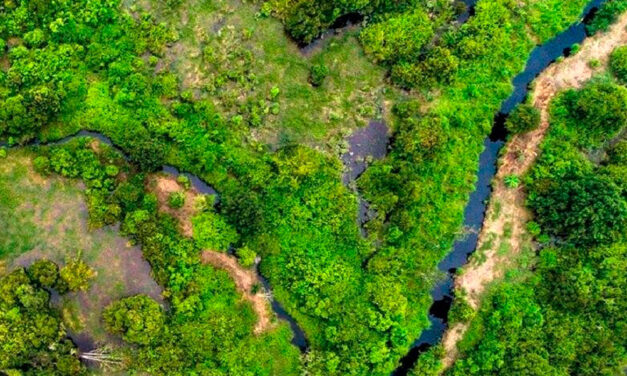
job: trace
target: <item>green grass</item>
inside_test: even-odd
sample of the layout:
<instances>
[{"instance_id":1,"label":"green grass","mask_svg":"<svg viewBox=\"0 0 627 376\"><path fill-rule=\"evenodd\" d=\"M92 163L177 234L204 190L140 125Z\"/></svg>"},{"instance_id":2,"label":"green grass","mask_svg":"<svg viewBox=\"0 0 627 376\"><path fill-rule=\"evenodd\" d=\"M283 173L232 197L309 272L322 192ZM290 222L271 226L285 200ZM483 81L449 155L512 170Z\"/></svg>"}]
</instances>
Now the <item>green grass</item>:
<instances>
[{"instance_id":1,"label":"green grass","mask_svg":"<svg viewBox=\"0 0 627 376\"><path fill-rule=\"evenodd\" d=\"M262 101L268 108L275 102L279 104L279 114L266 113L261 125L255 126L249 140L272 144L305 143L316 146L336 146L351 129L366 124L369 119L382 116L381 107L386 96L398 95L392 91L385 94L385 69L370 62L356 39L357 31L352 31L326 39L307 56L285 35L282 24L276 18L259 16L256 5L234 1L209 2L197 0L189 0L176 10L169 9L165 5L148 0L127 3L130 9L147 9L159 21L163 21L178 31L180 38L164 55L160 64L177 74L182 89L192 89L197 97L211 98L217 108L227 118L246 113L239 108L248 101ZM330 73L321 87L314 87L308 82L310 66L321 62L329 67ZM231 73L237 78L220 85L216 84L218 77ZM276 101L268 100L268 94L275 85L281 91Z\"/></svg>"}]
</instances>

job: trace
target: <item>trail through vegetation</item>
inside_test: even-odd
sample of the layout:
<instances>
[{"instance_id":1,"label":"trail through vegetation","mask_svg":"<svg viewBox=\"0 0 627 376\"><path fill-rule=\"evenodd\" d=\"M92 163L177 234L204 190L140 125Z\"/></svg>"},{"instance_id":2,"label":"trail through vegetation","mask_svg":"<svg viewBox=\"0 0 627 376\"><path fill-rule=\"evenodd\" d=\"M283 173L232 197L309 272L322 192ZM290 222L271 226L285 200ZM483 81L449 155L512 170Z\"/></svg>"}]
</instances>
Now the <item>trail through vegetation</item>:
<instances>
[{"instance_id":1,"label":"trail through vegetation","mask_svg":"<svg viewBox=\"0 0 627 376\"><path fill-rule=\"evenodd\" d=\"M616 47L627 44L627 14L623 14L609 30L586 39L577 53L546 69L536 80L532 96L534 106L540 111L541 117L540 127L530 132L516 135L508 142L493 184L493 191L487 213L477 245L479 252L456 279L455 284L456 290L464 292L468 302L473 309L478 309L481 302L481 296L490 283L500 277L529 241L526 225L530 218L529 210L525 206L526 192L523 186L508 188L505 182L507 176L524 176L535 161L542 141L549 126L549 104L557 93L568 88L578 89L606 64L610 55ZM468 323L457 323L448 330L442 340L446 353L444 360L445 367L451 366L457 356L457 342L461 339L468 328ZM500 252L502 241L508 244L506 253ZM589 64L595 60L601 64ZM504 236L507 231L510 236Z\"/></svg>"},{"instance_id":2,"label":"trail through vegetation","mask_svg":"<svg viewBox=\"0 0 627 376\"><path fill-rule=\"evenodd\" d=\"M210 250L205 250L202 254L202 261L220 269L226 270L233 279L237 288L242 294L243 298L250 302L258 318L254 331L258 334L268 330L276 325L276 320L269 306L269 296L265 293L260 280L254 269L246 269L239 264L236 258L227 254Z\"/></svg>"},{"instance_id":3,"label":"trail through vegetation","mask_svg":"<svg viewBox=\"0 0 627 376\"><path fill-rule=\"evenodd\" d=\"M276 319L269 305L269 297L265 291L255 269L243 267L236 257L229 255L224 252L209 249L203 251L201 255L202 262L226 271L233 280L238 291L242 294L242 298L250 303L258 318L257 322L254 328L254 333L259 334L276 327ZM193 226L192 219L199 211L198 207L204 203L204 197L193 188L186 188L173 177L156 174L147 179L147 189L155 193L159 206L159 211L169 214L178 221L181 233L187 237L193 237ZM169 203L171 196L181 194L184 198L182 205L174 209Z\"/></svg>"}]
</instances>

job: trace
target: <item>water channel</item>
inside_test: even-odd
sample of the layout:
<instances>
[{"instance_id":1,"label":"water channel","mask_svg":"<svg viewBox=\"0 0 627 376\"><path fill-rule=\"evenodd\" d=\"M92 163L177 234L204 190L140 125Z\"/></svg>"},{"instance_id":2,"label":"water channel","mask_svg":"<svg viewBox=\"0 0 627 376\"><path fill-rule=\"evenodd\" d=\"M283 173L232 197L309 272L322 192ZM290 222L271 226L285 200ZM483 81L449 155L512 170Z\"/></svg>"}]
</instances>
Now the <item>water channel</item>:
<instances>
[{"instance_id":1,"label":"water channel","mask_svg":"<svg viewBox=\"0 0 627 376\"><path fill-rule=\"evenodd\" d=\"M528 93L531 82L552 63L560 57L570 53L570 49L574 44L583 42L587 35L585 23L606 0L592 0L587 4L579 21L575 23L552 39L534 49L528 58L525 69L513 79L513 92L502 104L499 112L495 117L491 134L484 142L484 150L480 156L476 186L464 211L464 225L467 235L455 243L453 249L438 265L439 270L447 274L431 291L433 302L429 314L430 325L413 344L408 354L401 360L401 364L393 374L395 376L405 376L416 362L420 354L440 341L447 327L447 317L454 298L454 276L457 269L465 265L476 247L491 190L490 184L496 172L496 166L500 149L505 144L506 134L504 124L508 114L519 104L524 101ZM471 10L473 1L466 2Z\"/></svg>"}]
</instances>

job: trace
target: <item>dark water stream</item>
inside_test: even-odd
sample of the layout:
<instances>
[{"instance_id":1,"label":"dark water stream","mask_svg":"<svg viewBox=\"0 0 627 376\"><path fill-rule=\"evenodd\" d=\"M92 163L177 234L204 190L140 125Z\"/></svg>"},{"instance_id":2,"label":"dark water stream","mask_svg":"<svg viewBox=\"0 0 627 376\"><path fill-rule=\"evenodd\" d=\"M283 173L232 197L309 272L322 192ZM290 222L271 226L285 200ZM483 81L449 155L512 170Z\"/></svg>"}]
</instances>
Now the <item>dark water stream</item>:
<instances>
[{"instance_id":1,"label":"dark water stream","mask_svg":"<svg viewBox=\"0 0 627 376\"><path fill-rule=\"evenodd\" d=\"M82 130L74 134L54 141L44 142L37 139L23 145L9 146L6 142L0 141L0 147L7 147L48 146L62 145L76 138L83 137L88 137L96 139L104 144L108 145L118 152L124 159L128 161L128 155L120 148L108 137L101 133L92 131ZM293 332L292 344L304 351L308 348L308 346L304 331L299 327L297 323L282 306L281 304L272 298L271 305L274 311L279 318L288 322ZM177 177L182 174L189 179L192 186L200 193L214 195L216 204L219 200L219 196L217 191L198 176L188 172L181 172L175 166L165 165L162 168L162 172ZM71 334L72 338L81 345L88 346L85 338ZM266 291L271 292L271 286L260 273L259 276Z\"/></svg>"},{"instance_id":2,"label":"dark water stream","mask_svg":"<svg viewBox=\"0 0 627 376\"><path fill-rule=\"evenodd\" d=\"M585 23L606 0L591 0L585 8L580 20L544 44L536 47L531 53L527 61L525 69L513 79L514 91L502 104L499 112L496 116L491 134L484 142L485 149L480 156L479 167L475 191L471 194L464 213L464 224L467 235L455 243L453 249L438 265L439 270L447 273L446 278L436 284L431 293L434 302L430 308L429 317L431 325L414 343L409 353L401 360L401 364L393 374L395 376L405 376L416 362L420 354L440 341L447 326L447 316L454 298L453 281L455 271L466 264L470 255L474 252L485 214L487 204L491 191L490 183L496 172L496 165L499 152L504 143L506 135L504 124L508 114L520 103L524 101L528 93L530 84L540 73L561 56L568 55L573 44L582 42L587 36Z\"/></svg>"},{"instance_id":3,"label":"dark water stream","mask_svg":"<svg viewBox=\"0 0 627 376\"><path fill-rule=\"evenodd\" d=\"M454 299L453 278L456 269L466 264L469 256L475 249L479 232L485 215L486 203L491 191L490 183L496 171L496 163L499 151L503 145L506 136L504 123L508 113L526 98L529 85L534 78L559 57L568 53L573 44L582 42L586 36L585 23L577 22L551 40L533 50L527 62L525 70L513 79L514 90L511 96L504 101L499 112L496 116L492 133L484 142L485 149L480 156L479 169L475 191L471 195L464 214L464 223L468 231L467 236L456 242L453 249L437 267L442 271L447 272L447 277L436 285L431 292L434 301L429 316L431 327L423 332L413 345L411 350L401 361L401 366L392 374L400 376L407 374L418 358L420 353L439 342L446 328L448 312ZM382 123L372 121L369 125L354 132L349 139L350 149L342 158L348 169L347 173L343 176L343 181L348 184L359 176L367 168L366 157L381 158L385 156L389 139L387 127ZM303 331L296 322L277 301L273 299L272 307L279 318L287 320L294 334L291 342L303 350L307 349L307 342ZM97 139L119 151L122 156L127 157L110 139L101 133L89 131L81 131L76 134L51 142L34 141L24 146L46 145L59 145L78 137L91 137ZM197 176L187 172L181 172L174 167L166 165L162 167L163 172L177 176L181 174L187 176L195 189L204 194L218 195L217 191ZM458 17L457 21L463 24L472 14L477 0L463 0L468 9ZM582 19L589 17L605 0L593 0L586 6ZM366 201L360 200L359 223L363 225L368 219L369 211ZM271 290L267 281L261 276L265 289ZM348 18L345 25L351 25L354 20ZM0 142L0 146L8 146L4 143Z\"/></svg>"}]
</instances>

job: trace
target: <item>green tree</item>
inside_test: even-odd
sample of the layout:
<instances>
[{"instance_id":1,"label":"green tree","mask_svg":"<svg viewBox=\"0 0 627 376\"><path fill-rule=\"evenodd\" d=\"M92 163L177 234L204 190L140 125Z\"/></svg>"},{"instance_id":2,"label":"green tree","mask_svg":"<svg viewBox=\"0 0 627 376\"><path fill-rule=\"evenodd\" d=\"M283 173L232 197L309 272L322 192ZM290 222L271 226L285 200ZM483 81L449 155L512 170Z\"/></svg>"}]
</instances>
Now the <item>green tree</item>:
<instances>
[{"instance_id":1,"label":"green tree","mask_svg":"<svg viewBox=\"0 0 627 376\"><path fill-rule=\"evenodd\" d=\"M193 236L195 241L199 248L220 251L226 251L230 246L238 241L239 237L237 233L221 216L209 209L197 215L192 218L193 230Z\"/></svg>"},{"instance_id":2,"label":"green tree","mask_svg":"<svg viewBox=\"0 0 627 376\"><path fill-rule=\"evenodd\" d=\"M76 350L71 341L65 340L66 332L59 318L59 313L53 310L49 303L49 295L42 287L30 280L27 274L23 268L19 268L14 271L0 277L0 369L8 373L12 371L28 374L63 375L78 375L83 374L85 370L76 355ZM50 281L42 274L43 280ZM40 269L48 269L48 266Z\"/></svg>"},{"instance_id":3,"label":"green tree","mask_svg":"<svg viewBox=\"0 0 627 376\"><path fill-rule=\"evenodd\" d=\"M37 283L41 286L48 288L55 288L59 277L59 269L57 264L49 260L43 259L34 262L27 270L28 275L31 280Z\"/></svg>"},{"instance_id":4,"label":"green tree","mask_svg":"<svg viewBox=\"0 0 627 376\"><path fill-rule=\"evenodd\" d=\"M540 111L531 104L523 103L525 104L520 104L508 115L505 125L508 131L514 134L525 133L535 129L540 125Z\"/></svg>"},{"instance_id":5,"label":"green tree","mask_svg":"<svg viewBox=\"0 0 627 376\"><path fill-rule=\"evenodd\" d=\"M310 75L309 80L313 86L321 86L325 79L329 73L329 69L326 65L322 64L313 64L310 69Z\"/></svg>"},{"instance_id":6,"label":"green tree","mask_svg":"<svg viewBox=\"0 0 627 376\"><path fill-rule=\"evenodd\" d=\"M94 270L89 267L84 261L77 257L76 259L72 260L62 267L59 274L61 280L68 290L73 292L80 291L86 291L89 287L89 281L94 278L96 274Z\"/></svg>"},{"instance_id":7,"label":"green tree","mask_svg":"<svg viewBox=\"0 0 627 376\"><path fill-rule=\"evenodd\" d=\"M151 298L145 295L138 295L122 299L107 306L103 312L103 317L107 330L112 333L120 335L128 342L145 345L157 340L165 324L165 315L160 305Z\"/></svg>"},{"instance_id":8,"label":"green tree","mask_svg":"<svg viewBox=\"0 0 627 376\"><path fill-rule=\"evenodd\" d=\"M185 203L185 193L183 192L173 192L169 194L168 199L168 206L174 209L178 209L183 207Z\"/></svg>"},{"instance_id":9,"label":"green tree","mask_svg":"<svg viewBox=\"0 0 627 376\"><path fill-rule=\"evenodd\" d=\"M610 56L610 68L612 72L617 79L624 84L627 84L627 46L622 46L615 49Z\"/></svg>"},{"instance_id":10,"label":"green tree","mask_svg":"<svg viewBox=\"0 0 627 376\"><path fill-rule=\"evenodd\" d=\"M593 175L589 173L576 173L570 172L565 176L556 180L535 182L529 198L529 204L536 214L536 220L550 234L562 237L575 244L586 245L592 245L611 242L626 229L627 221L627 202L622 194L622 190L609 177Z\"/></svg>"},{"instance_id":11,"label":"green tree","mask_svg":"<svg viewBox=\"0 0 627 376\"><path fill-rule=\"evenodd\" d=\"M611 138L621 129L625 126L627 119L627 89L621 86L605 82L588 84L585 88L568 97L570 114L574 117L574 124L586 137L581 138L580 146L588 147L590 143L595 144L604 139ZM582 144L585 142L589 144Z\"/></svg>"}]
</instances>

